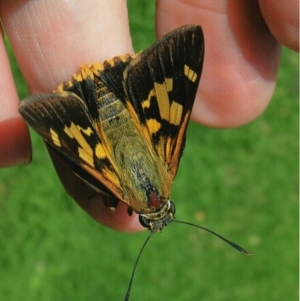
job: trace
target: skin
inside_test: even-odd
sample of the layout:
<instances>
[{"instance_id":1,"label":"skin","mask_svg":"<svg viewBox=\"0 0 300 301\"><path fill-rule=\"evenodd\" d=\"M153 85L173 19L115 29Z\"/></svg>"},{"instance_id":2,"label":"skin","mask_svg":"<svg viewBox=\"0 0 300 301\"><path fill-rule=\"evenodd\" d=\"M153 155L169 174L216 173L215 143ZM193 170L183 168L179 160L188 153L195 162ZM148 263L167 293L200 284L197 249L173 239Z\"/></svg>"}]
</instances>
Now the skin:
<instances>
[{"instance_id":1,"label":"skin","mask_svg":"<svg viewBox=\"0 0 300 301\"><path fill-rule=\"evenodd\" d=\"M258 117L268 105L274 90L279 66L281 47L284 45L295 51L299 52L299 22L298 18L299 4L296 0L279 1L265 0L256 1L158 0L156 6L156 32L158 38L180 25L193 23L201 24L205 37L205 62L199 89L192 115L192 120L210 127L225 128L236 127L247 123ZM78 70L79 65L89 62L99 62L124 53L133 53L132 44L128 24L126 1L118 0L103 1L95 0L86 1L42 0L1 0L0 5L0 15L6 32L12 45L21 70L28 85L30 93L48 93ZM19 101L15 87L3 39L0 39L0 109L0 167L8 167L20 164L27 165L31 160L31 147L28 127L17 112ZM136 213L128 217L126 204L120 203L115 213L108 211L101 203L101 197L94 194L90 188L66 169L65 165L52 155L53 161L64 187L73 198L98 222L113 229L130 232L141 231Z\"/></svg>"}]
</instances>

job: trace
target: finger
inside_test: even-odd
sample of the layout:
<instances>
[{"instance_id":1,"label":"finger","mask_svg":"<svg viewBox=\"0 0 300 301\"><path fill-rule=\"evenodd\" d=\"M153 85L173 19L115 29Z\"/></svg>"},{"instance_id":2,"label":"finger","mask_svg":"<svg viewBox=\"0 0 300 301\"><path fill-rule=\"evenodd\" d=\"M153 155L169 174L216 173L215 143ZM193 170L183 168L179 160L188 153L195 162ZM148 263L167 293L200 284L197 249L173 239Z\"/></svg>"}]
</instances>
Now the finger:
<instances>
[{"instance_id":1,"label":"finger","mask_svg":"<svg viewBox=\"0 0 300 301\"><path fill-rule=\"evenodd\" d=\"M24 77L27 82L32 93L50 91L62 82L69 79L73 73L77 72L80 64L91 62L100 62L116 55L132 52L132 46L129 32L126 2L118 0L104 1L61 1L57 0L49 1L34 0L32 1L11 1L0 4L3 12L3 22L10 39ZM103 211L98 202L92 202L85 206L87 212L98 221L115 229L126 231L134 231L135 216L122 219L125 215L121 205L113 216L108 210ZM53 161L62 182L69 194L80 204L85 204L91 196L89 187L75 176L71 171L61 167L62 162L54 157Z\"/></svg>"},{"instance_id":2,"label":"finger","mask_svg":"<svg viewBox=\"0 0 300 301\"><path fill-rule=\"evenodd\" d=\"M159 36L168 31L183 24L190 23L200 24L203 29L205 41L205 49L204 66L197 97L194 107L192 117L195 121L209 126L223 128L239 126L252 120L261 114L269 103L274 90L279 65L280 53L280 45L270 33L260 13L260 9L255 1L184 1L171 2L167 0L158 0L157 5L157 12L156 19L157 31Z\"/></svg>"},{"instance_id":3,"label":"finger","mask_svg":"<svg viewBox=\"0 0 300 301\"><path fill-rule=\"evenodd\" d=\"M266 22L270 30L275 37L285 46L290 48L295 51L299 52L299 1L295 0L283 1L260 0L259 3L262 13Z\"/></svg>"},{"instance_id":4,"label":"finger","mask_svg":"<svg viewBox=\"0 0 300 301\"><path fill-rule=\"evenodd\" d=\"M129 31L126 4L121 0L101 1L65 1L55 0L51 1L41 0L24 1L7 1L0 5L3 16L2 20L6 31L9 37L21 70L28 85L31 93L44 92L49 92L62 82L70 78L73 73L77 72L80 65L84 63L101 61L123 53L133 52Z\"/></svg>"},{"instance_id":5,"label":"finger","mask_svg":"<svg viewBox=\"0 0 300 301\"><path fill-rule=\"evenodd\" d=\"M26 125L17 112L17 108L19 100L14 83L5 46L3 36L0 31L0 64L1 68L0 79L0 106L1 110L0 115L0 167L8 167L20 164L27 164L30 160L31 148L29 140L29 133Z\"/></svg>"}]
</instances>

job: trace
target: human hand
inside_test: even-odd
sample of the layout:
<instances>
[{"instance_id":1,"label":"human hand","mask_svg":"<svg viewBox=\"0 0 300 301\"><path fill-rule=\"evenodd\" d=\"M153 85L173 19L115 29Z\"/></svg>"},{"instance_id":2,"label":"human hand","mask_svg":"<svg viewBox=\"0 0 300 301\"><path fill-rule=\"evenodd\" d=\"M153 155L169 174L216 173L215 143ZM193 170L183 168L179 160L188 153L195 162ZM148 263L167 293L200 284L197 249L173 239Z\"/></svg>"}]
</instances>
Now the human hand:
<instances>
[{"instance_id":1,"label":"human hand","mask_svg":"<svg viewBox=\"0 0 300 301\"><path fill-rule=\"evenodd\" d=\"M280 56L281 42L298 52L298 2L292 0L284 2L260 1L261 10L256 2L236 1L199 1L177 1L170 4L170 0L157 1L156 25L158 37L181 25L194 23L202 26L205 37L205 53L204 66L198 95L195 103L192 117L195 121L209 126L222 128L239 126L252 120L261 114L269 102L275 86ZM104 1L93 0L84 2L78 1L20 1L1 1L0 10L2 21L12 45L21 70L28 85L30 93L46 93L78 71L78 66L87 62L99 62L117 55L133 52L128 25L126 2L118 0ZM26 125L17 112L18 99L2 39L0 47L0 62L2 69L0 76L0 99L2 106L0 129L0 166L11 166L16 164L29 162L31 150L28 130ZM141 229L137 219L127 216L126 205L121 202L116 211L111 214L99 201L99 196L89 199L93 192L90 188L75 176L58 159L52 158L62 182L69 194L99 222L115 229L126 231L137 231ZM265 20L272 32L268 31ZM276 41L275 36L281 41Z\"/></svg>"}]
</instances>

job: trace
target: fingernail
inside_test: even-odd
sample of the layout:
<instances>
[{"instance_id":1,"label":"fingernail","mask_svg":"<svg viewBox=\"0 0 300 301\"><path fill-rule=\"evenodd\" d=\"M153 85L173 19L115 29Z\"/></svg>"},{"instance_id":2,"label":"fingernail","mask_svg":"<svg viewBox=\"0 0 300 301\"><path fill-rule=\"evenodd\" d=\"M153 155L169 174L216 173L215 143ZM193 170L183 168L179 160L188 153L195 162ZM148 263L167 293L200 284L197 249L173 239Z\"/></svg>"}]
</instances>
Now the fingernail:
<instances>
[{"instance_id":1,"label":"fingernail","mask_svg":"<svg viewBox=\"0 0 300 301\"><path fill-rule=\"evenodd\" d=\"M31 147L30 136L28 128L24 120L20 118L14 118L12 119L4 120L0 122L0 168L16 166L17 165L28 165L31 161Z\"/></svg>"}]
</instances>

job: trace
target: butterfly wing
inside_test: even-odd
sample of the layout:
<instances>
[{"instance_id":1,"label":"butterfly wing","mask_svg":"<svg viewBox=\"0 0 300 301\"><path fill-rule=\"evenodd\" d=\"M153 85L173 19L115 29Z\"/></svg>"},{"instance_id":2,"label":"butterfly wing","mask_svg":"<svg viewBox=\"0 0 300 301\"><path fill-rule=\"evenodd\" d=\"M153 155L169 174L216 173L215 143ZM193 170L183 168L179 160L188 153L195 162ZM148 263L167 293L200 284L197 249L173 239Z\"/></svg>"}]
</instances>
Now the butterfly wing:
<instances>
[{"instance_id":1,"label":"butterfly wing","mask_svg":"<svg viewBox=\"0 0 300 301\"><path fill-rule=\"evenodd\" d=\"M19 111L23 117L54 151L75 173L98 191L110 195L112 191L117 197L121 198L120 184L118 180L118 173L115 169L103 142L100 137L98 132L99 125L96 114L90 113L90 108L96 103L92 101L93 95L92 93L89 98L89 107L87 104L87 97L84 102L80 97L71 92L57 92L59 93L45 94L30 97L20 104Z\"/></svg>"},{"instance_id":2,"label":"butterfly wing","mask_svg":"<svg viewBox=\"0 0 300 301\"><path fill-rule=\"evenodd\" d=\"M154 147L163 164L165 164L172 180L175 177L181 155L184 147L186 130L194 101L198 87L203 61L204 45L202 31L199 26L186 26L178 29L165 36L163 40L159 41L143 52L131 62L125 71L125 79L124 83L126 92L128 96L130 112L132 106L134 111L137 115L140 124L147 128Z\"/></svg>"}]
</instances>

